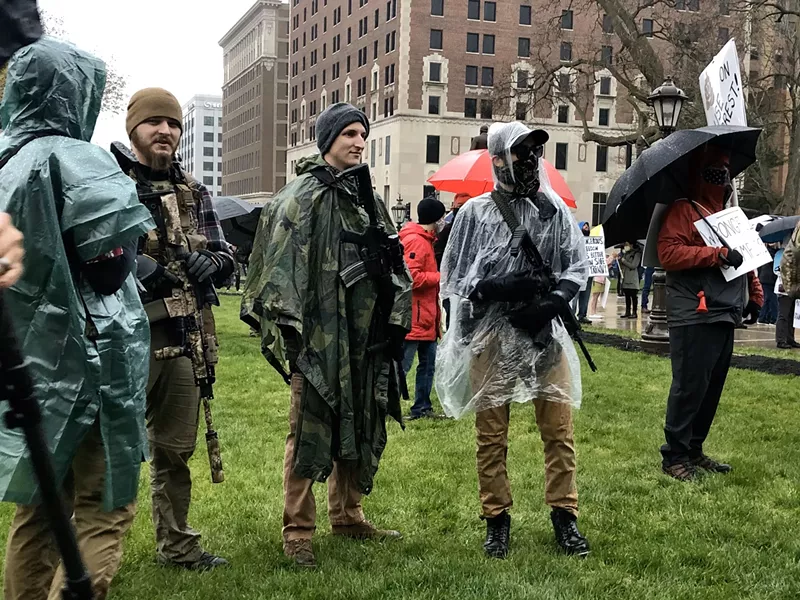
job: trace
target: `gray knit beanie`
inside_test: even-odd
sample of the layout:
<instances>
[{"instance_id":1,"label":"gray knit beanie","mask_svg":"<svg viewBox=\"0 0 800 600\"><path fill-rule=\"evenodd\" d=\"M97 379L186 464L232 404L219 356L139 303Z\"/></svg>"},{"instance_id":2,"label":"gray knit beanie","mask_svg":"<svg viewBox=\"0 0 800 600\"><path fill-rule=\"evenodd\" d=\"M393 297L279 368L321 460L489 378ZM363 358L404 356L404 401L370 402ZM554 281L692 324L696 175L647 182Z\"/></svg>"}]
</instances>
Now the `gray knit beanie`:
<instances>
[{"instance_id":1,"label":"gray knit beanie","mask_svg":"<svg viewBox=\"0 0 800 600\"><path fill-rule=\"evenodd\" d=\"M331 105L320 114L316 121L316 126L317 146L323 156L329 151L335 140L347 126L355 122L359 122L365 127L367 137L369 135L370 127L367 117L363 112L352 105L348 103L340 102Z\"/></svg>"}]
</instances>

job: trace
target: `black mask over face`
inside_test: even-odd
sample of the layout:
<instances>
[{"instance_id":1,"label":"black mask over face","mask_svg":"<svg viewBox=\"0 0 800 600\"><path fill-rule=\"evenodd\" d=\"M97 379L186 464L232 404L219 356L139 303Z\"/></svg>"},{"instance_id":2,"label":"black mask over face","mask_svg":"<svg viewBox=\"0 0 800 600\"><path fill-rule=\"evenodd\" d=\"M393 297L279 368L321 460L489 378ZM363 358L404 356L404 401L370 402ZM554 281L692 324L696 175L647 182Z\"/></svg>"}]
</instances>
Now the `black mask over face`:
<instances>
[{"instance_id":1,"label":"black mask over face","mask_svg":"<svg viewBox=\"0 0 800 600\"><path fill-rule=\"evenodd\" d=\"M506 165L496 170L498 179L502 183L513 187L513 194L520 197L531 197L539 190L540 184L538 169L538 158L542 156L543 147L539 146L533 147L526 145L521 145L511 149L511 153L517 156L518 160L511 166Z\"/></svg>"},{"instance_id":2,"label":"black mask over face","mask_svg":"<svg viewBox=\"0 0 800 600\"><path fill-rule=\"evenodd\" d=\"M726 186L730 181L730 175L728 169L723 167L705 167L701 173L701 176L704 181L709 184L719 186Z\"/></svg>"}]
</instances>

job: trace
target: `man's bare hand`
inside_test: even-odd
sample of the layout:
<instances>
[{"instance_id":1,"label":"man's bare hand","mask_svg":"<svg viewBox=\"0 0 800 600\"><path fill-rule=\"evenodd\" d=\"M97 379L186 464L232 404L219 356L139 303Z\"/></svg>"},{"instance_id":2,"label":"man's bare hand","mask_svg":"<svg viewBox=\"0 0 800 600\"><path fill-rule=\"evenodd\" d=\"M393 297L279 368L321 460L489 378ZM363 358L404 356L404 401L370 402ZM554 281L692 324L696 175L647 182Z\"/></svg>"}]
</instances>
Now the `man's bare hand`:
<instances>
[{"instance_id":1,"label":"man's bare hand","mask_svg":"<svg viewBox=\"0 0 800 600\"><path fill-rule=\"evenodd\" d=\"M11 219L9 215L5 213L0 213L0 289L9 287L14 284L18 280L22 273L22 262L24 254L23 245L23 236L11 223Z\"/></svg>"}]
</instances>

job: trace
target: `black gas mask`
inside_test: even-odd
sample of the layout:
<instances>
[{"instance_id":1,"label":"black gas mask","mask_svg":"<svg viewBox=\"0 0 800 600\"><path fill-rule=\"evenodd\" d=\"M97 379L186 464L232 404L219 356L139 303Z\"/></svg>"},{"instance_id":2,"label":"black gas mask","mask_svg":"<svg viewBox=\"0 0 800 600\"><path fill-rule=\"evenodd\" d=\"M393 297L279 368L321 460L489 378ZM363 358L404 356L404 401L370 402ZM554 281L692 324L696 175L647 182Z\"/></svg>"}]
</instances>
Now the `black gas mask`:
<instances>
[{"instance_id":1,"label":"black gas mask","mask_svg":"<svg viewBox=\"0 0 800 600\"><path fill-rule=\"evenodd\" d=\"M539 159L543 153L543 147L521 144L511 148L510 152L517 156L517 161L510 165L494 168L498 179L502 183L513 187L513 194L520 197L531 197L539 190L540 184L538 167Z\"/></svg>"}]
</instances>

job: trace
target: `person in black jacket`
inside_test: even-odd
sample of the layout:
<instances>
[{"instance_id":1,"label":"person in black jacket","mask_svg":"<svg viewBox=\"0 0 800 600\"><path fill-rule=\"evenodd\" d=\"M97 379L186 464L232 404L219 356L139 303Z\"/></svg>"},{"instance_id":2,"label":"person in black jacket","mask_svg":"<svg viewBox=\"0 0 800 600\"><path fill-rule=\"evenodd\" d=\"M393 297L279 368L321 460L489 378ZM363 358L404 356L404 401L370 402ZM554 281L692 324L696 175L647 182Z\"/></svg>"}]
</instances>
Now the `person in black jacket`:
<instances>
[{"instance_id":1,"label":"person in black jacket","mask_svg":"<svg viewBox=\"0 0 800 600\"><path fill-rule=\"evenodd\" d=\"M763 288L764 302L759 316L758 323L772 325L776 323L778 315L778 298L774 291L774 287L777 279L777 276L774 270L773 260L759 268L758 276ZM776 255L776 249L773 244L769 244L768 248L772 257Z\"/></svg>"}]
</instances>

